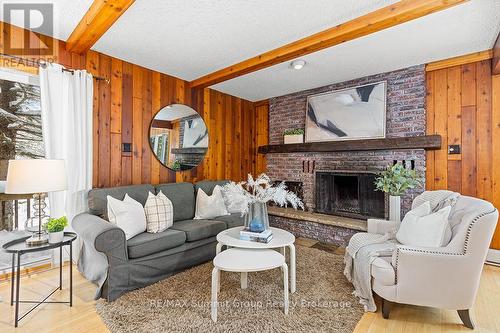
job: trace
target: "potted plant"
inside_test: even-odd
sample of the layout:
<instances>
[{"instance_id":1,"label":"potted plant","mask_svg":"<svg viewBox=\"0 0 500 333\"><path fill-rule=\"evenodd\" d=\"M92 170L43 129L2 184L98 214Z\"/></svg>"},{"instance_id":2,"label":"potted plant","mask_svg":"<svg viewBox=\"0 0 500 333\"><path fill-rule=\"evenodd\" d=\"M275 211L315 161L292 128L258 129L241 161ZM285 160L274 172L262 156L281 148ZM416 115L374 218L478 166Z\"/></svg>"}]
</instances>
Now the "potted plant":
<instances>
[{"instance_id":1,"label":"potted plant","mask_svg":"<svg viewBox=\"0 0 500 333\"><path fill-rule=\"evenodd\" d=\"M62 242L64 235L64 229L68 224L66 216L64 216L56 219L54 218L50 218L46 225L46 230L48 231L49 235L49 243L57 243Z\"/></svg>"},{"instance_id":2,"label":"potted plant","mask_svg":"<svg viewBox=\"0 0 500 333\"><path fill-rule=\"evenodd\" d=\"M304 209L304 205L300 199L295 193L287 190L284 181L275 186L267 175L263 173L255 179L249 173L247 182L230 182L223 187L225 196L229 204L241 209L241 214L245 216L245 228L253 232L260 232L268 229L269 225L267 209L267 202L272 201L283 208L289 204L295 209L300 208Z\"/></svg>"},{"instance_id":3,"label":"potted plant","mask_svg":"<svg viewBox=\"0 0 500 333\"><path fill-rule=\"evenodd\" d=\"M413 170L406 169L402 164L396 163L378 176L375 181L376 189L389 194L389 212L390 220L400 222L401 218L400 214L401 210L401 196L409 190L421 184L421 182L418 178L417 173Z\"/></svg>"},{"instance_id":4,"label":"potted plant","mask_svg":"<svg viewBox=\"0 0 500 333\"><path fill-rule=\"evenodd\" d=\"M284 132L284 143L286 144L299 143L303 143L304 137L304 129L300 128L295 128L297 129L289 129L285 131Z\"/></svg>"}]
</instances>

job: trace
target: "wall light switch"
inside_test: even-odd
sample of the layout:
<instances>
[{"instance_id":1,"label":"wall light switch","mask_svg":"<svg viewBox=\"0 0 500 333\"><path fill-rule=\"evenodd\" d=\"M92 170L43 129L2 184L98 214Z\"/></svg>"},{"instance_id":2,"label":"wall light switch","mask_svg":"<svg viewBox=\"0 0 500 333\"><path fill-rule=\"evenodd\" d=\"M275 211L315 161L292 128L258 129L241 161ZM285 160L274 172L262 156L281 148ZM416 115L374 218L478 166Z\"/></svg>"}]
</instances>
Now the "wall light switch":
<instances>
[{"instance_id":1,"label":"wall light switch","mask_svg":"<svg viewBox=\"0 0 500 333\"><path fill-rule=\"evenodd\" d=\"M122 152L132 152L132 144L130 143L122 143Z\"/></svg>"},{"instance_id":2,"label":"wall light switch","mask_svg":"<svg viewBox=\"0 0 500 333\"><path fill-rule=\"evenodd\" d=\"M461 152L461 150L460 145L449 145L448 148L448 152L450 155L453 154L460 154Z\"/></svg>"}]
</instances>

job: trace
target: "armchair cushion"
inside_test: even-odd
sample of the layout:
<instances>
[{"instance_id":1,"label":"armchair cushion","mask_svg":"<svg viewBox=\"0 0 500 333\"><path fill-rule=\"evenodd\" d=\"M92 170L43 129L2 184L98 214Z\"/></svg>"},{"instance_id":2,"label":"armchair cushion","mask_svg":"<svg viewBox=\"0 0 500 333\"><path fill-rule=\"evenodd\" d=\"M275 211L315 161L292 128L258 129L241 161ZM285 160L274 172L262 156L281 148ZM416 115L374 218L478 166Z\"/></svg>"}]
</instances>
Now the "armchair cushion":
<instances>
[{"instance_id":1,"label":"armchair cushion","mask_svg":"<svg viewBox=\"0 0 500 333\"><path fill-rule=\"evenodd\" d=\"M396 283L395 278L395 271L392 265L387 261L381 258L377 258L372 262L371 269L371 274L374 279L380 284L386 286L391 286Z\"/></svg>"}]
</instances>

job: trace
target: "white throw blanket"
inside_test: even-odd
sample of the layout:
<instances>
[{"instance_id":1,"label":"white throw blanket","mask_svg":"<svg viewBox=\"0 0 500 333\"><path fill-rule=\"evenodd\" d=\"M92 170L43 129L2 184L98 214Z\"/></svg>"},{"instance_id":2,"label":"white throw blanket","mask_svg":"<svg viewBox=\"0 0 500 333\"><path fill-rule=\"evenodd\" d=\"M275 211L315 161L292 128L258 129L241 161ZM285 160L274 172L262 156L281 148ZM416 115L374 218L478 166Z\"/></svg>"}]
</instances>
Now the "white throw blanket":
<instances>
[{"instance_id":1,"label":"white throw blanket","mask_svg":"<svg viewBox=\"0 0 500 333\"><path fill-rule=\"evenodd\" d=\"M377 308L373 298L371 283L371 264L377 258L383 256L391 256L396 247L397 243L392 234L381 235L364 233L358 233L353 236L347 248L344 259L345 267L344 274L350 283L352 283L355 289L353 293L364 307L365 311L375 312ZM353 248L351 245L352 240Z\"/></svg>"}]
</instances>

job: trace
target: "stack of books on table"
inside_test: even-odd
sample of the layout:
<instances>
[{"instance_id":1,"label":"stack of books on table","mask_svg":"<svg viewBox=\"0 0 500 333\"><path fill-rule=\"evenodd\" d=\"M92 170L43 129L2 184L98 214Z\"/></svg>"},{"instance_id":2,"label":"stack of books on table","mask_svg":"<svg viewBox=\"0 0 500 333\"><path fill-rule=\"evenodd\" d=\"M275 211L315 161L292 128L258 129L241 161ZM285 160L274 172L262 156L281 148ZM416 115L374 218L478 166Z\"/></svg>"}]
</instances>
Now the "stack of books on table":
<instances>
[{"instance_id":1,"label":"stack of books on table","mask_svg":"<svg viewBox=\"0 0 500 333\"><path fill-rule=\"evenodd\" d=\"M263 243L268 243L272 240L273 236L271 228L261 232L253 232L247 229L244 229L240 231L240 239L243 240L258 242Z\"/></svg>"}]
</instances>

